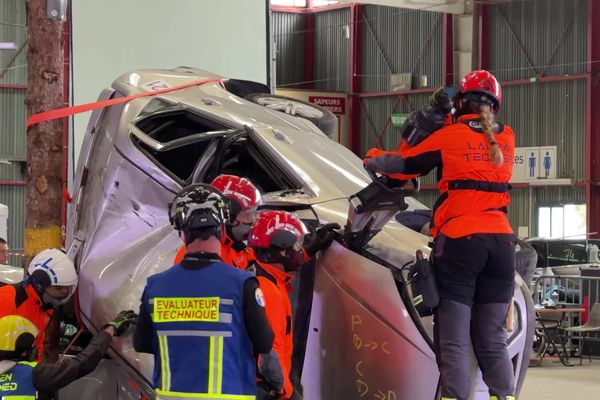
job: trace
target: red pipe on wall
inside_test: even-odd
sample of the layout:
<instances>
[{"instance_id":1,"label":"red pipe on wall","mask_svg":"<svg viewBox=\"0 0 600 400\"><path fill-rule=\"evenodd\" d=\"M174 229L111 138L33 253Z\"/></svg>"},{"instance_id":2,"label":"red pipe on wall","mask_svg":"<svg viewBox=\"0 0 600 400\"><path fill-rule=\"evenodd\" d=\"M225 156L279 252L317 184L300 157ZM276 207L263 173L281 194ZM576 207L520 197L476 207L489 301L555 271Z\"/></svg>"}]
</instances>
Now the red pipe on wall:
<instances>
[{"instance_id":1,"label":"red pipe on wall","mask_svg":"<svg viewBox=\"0 0 600 400\"><path fill-rule=\"evenodd\" d=\"M16 84L10 84L0 83L0 89L26 89L27 87L26 85Z\"/></svg>"},{"instance_id":2,"label":"red pipe on wall","mask_svg":"<svg viewBox=\"0 0 600 400\"><path fill-rule=\"evenodd\" d=\"M315 53L315 38L316 36L315 13L306 13L304 17L304 83L305 81L304 89L314 89ZM306 5L313 5L310 0Z\"/></svg>"},{"instance_id":3,"label":"red pipe on wall","mask_svg":"<svg viewBox=\"0 0 600 400\"><path fill-rule=\"evenodd\" d=\"M360 4L353 3L350 12L350 65L349 69L350 73L349 79L350 105L349 109L350 127L349 137L350 141L349 145L351 150L356 154L360 156L361 150L361 109L360 104L361 100L360 95L361 88L360 67L360 63L362 59L362 42L361 38L362 32L360 22Z\"/></svg>"},{"instance_id":4,"label":"red pipe on wall","mask_svg":"<svg viewBox=\"0 0 600 400\"><path fill-rule=\"evenodd\" d=\"M600 58L600 25L596 22L600 21L600 3L596 1L588 1L588 37L587 62L588 60L586 123L586 182L587 232L600 232L600 186L596 183L600 182L600 121L598 117L600 113L600 96L598 92L600 88L600 66L598 62Z\"/></svg>"},{"instance_id":5,"label":"red pipe on wall","mask_svg":"<svg viewBox=\"0 0 600 400\"><path fill-rule=\"evenodd\" d=\"M0 181L0 186L26 186L26 182L24 181Z\"/></svg>"},{"instance_id":6,"label":"red pipe on wall","mask_svg":"<svg viewBox=\"0 0 600 400\"><path fill-rule=\"evenodd\" d=\"M479 55L478 66L479 64L479 69L485 69L488 64L489 60L489 47L490 43L489 36L489 6L484 4L481 1L477 6L479 9L479 24L478 28L479 32L479 45L478 49Z\"/></svg>"},{"instance_id":7,"label":"red pipe on wall","mask_svg":"<svg viewBox=\"0 0 600 400\"><path fill-rule=\"evenodd\" d=\"M453 14L445 14L443 17L443 53L444 61L442 67L442 84L445 86L451 86L454 82L454 58L453 23Z\"/></svg>"}]
</instances>

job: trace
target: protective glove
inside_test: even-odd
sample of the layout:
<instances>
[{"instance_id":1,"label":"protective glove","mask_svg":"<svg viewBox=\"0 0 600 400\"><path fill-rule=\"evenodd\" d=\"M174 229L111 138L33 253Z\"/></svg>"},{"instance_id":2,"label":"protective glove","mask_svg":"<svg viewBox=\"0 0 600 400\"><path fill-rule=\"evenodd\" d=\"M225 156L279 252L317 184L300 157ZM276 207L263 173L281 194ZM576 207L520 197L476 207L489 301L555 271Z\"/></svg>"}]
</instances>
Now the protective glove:
<instances>
[{"instance_id":1,"label":"protective glove","mask_svg":"<svg viewBox=\"0 0 600 400\"><path fill-rule=\"evenodd\" d=\"M283 390L279 391L266 381L257 381L257 389L256 400L278 400L283 398Z\"/></svg>"},{"instance_id":2,"label":"protective glove","mask_svg":"<svg viewBox=\"0 0 600 400\"><path fill-rule=\"evenodd\" d=\"M430 96L429 100L430 106L446 114L451 111L453 106L449 96L445 88L444 87L440 87Z\"/></svg>"},{"instance_id":3,"label":"protective glove","mask_svg":"<svg viewBox=\"0 0 600 400\"><path fill-rule=\"evenodd\" d=\"M308 238L308 241L304 248L309 257L313 257L317 252L326 248L330 246L334 238L334 230L341 229L340 225L336 223L328 223L318 228L314 234Z\"/></svg>"},{"instance_id":4,"label":"protective glove","mask_svg":"<svg viewBox=\"0 0 600 400\"><path fill-rule=\"evenodd\" d=\"M401 155L397 154L391 153L375 157L370 158L366 158L363 162L366 168L372 171L376 172L380 172L385 174L404 173L405 161Z\"/></svg>"},{"instance_id":5,"label":"protective glove","mask_svg":"<svg viewBox=\"0 0 600 400\"><path fill-rule=\"evenodd\" d=\"M268 353L260 353L258 359L258 373L265 379L265 383L277 393L283 390L284 382L283 370L277 353L273 349Z\"/></svg>"},{"instance_id":6,"label":"protective glove","mask_svg":"<svg viewBox=\"0 0 600 400\"><path fill-rule=\"evenodd\" d=\"M126 310L119 312L117 316L110 322L105 326L113 326L115 329L115 336L119 336L123 334L132 324L134 324L137 319L137 315L134 311L130 310Z\"/></svg>"}]
</instances>

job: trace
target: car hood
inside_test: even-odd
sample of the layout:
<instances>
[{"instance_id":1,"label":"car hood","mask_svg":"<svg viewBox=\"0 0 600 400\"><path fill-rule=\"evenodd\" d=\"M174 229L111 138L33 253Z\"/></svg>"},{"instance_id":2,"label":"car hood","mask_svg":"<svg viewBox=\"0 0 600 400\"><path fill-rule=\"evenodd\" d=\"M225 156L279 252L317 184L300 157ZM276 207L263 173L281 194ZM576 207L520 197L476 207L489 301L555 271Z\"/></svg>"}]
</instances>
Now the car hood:
<instances>
[{"instance_id":1,"label":"car hood","mask_svg":"<svg viewBox=\"0 0 600 400\"><path fill-rule=\"evenodd\" d=\"M302 184L303 190L296 193L287 193L282 197L275 194L270 196L270 201L312 204L340 198L347 198L367 185L371 180L364 170L361 159L344 146L329 139L313 124L306 120L270 109L245 100L229 92L218 81L201 85L155 96L168 103L174 104L221 123L234 129L251 128L250 133L256 144L264 151L284 170ZM114 81L112 87L127 96L152 90L151 82L160 82L164 85L175 86L221 77L202 70L187 68L177 68L173 70L139 70L124 74ZM145 98L132 101L130 109L125 111L123 125L127 126L137 118L142 108L149 100ZM129 141L129 131L123 128L119 135ZM121 149L124 143L117 139L116 143Z\"/></svg>"}]
</instances>

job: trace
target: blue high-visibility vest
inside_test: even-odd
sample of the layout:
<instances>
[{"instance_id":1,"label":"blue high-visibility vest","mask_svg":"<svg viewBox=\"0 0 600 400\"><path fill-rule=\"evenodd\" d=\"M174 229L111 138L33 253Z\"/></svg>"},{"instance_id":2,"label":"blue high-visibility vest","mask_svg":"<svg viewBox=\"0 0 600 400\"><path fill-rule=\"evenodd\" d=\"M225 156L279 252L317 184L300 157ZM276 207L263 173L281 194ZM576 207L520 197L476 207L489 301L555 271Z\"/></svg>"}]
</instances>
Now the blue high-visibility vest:
<instances>
[{"instance_id":1,"label":"blue high-visibility vest","mask_svg":"<svg viewBox=\"0 0 600 400\"><path fill-rule=\"evenodd\" d=\"M181 399L213 399L254 400L256 392L256 363L251 342L246 331L243 315L243 289L245 281L253 277L250 273L236 269L219 261L197 269L187 269L178 264L163 272L149 277L142 299L143 304L152 316L155 337L154 344L154 384L158 398L162 400Z\"/></svg>"},{"instance_id":2,"label":"blue high-visibility vest","mask_svg":"<svg viewBox=\"0 0 600 400\"><path fill-rule=\"evenodd\" d=\"M6 372L0 375L0 400L35 400L37 397L37 391L33 384L33 369L37 364L34 362L19 362L12 368Z\"/></svg>"}]
</instances>

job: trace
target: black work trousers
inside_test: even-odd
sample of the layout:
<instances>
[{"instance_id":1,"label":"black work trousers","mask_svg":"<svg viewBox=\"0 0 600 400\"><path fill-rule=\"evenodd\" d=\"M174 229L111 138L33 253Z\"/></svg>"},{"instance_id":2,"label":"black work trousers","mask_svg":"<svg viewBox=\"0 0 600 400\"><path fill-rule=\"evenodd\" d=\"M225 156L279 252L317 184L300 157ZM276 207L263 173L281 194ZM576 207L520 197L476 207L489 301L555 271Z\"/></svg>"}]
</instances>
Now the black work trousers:
<instances>
[{"instance_id":1,"label":"black work trousers","mask_svg":"<svg viewBox=\"0 0 600 400\"><path fill-rule=\"evenodd\" d=\"M482 373L483 379L490 391L490 395L500 398L514 395L515 386L513 366L506 348L507 333L505 326L509 303L513 297L515 268L514 264L515 250L514 235L500 234L475 234L455 239L440 235L436 241L434 254L435 260L434 266L440 295L440 303L434 315L436 349L441 379L442 398L464 400L468 399L472 384L471 380L472 370L470 359L471 343Z\"/></svg>"}]
</instances>

